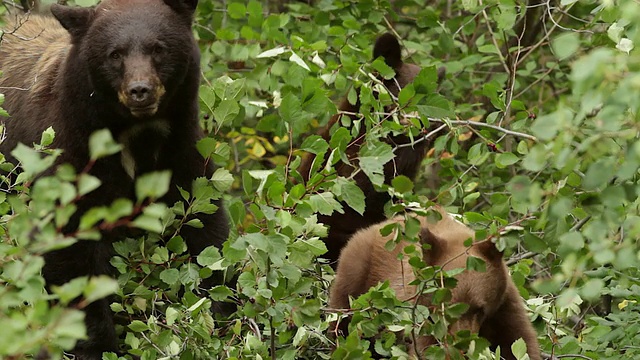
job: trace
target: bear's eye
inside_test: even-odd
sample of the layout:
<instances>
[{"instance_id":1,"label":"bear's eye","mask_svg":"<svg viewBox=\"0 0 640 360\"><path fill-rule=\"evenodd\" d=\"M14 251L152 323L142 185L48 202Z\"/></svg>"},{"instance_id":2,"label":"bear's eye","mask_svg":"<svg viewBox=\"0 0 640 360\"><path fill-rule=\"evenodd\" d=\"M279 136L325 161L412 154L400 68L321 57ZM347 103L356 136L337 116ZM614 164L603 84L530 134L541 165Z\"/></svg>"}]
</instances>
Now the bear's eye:
<instances>
[{"instance_id":1,"label":"bear's eye","mask_svg":"<svg viewBox=\"0 0 640 360\"><path fill-rule=\"evenodd\" d=\"M163 54L165 50L163 46L158 44L155 44L153 48L153 53L157 55L159 55Z\"/></svg>"},{"instance_id":2,"label":"bear's eye","mask_svg":"<svg viewBox=\"0 0 640 360\"><path fill-rule=\"evenodd\" d=\"M121 59L121 55L119 51L115 50L109 54L109 57L113 60L119 60Z\"/></svg>"}]
</instances>

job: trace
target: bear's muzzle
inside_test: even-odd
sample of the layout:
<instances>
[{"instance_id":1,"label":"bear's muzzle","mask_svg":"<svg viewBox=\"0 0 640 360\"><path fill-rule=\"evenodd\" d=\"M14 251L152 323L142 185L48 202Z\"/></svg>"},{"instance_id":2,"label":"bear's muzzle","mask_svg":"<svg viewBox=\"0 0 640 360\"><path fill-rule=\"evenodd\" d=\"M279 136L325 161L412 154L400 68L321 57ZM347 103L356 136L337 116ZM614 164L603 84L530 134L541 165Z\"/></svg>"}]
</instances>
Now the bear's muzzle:
<instances>
[{"instance_id":1,"label":"bear's muzzle","mask_svg":"<svg viewBox=\"0 0 640 360\"><path fill-rule=\"evenodd\" d=\"M147 58L143 56L133 56L124 60L125 71L124 80L118 93L119 100L124 106L128 108L132 115L139 118L152 116L157 113L162 96L165 94L165 89L162 83L158 77L151 61Z\"/></svg>"}]
</instances>

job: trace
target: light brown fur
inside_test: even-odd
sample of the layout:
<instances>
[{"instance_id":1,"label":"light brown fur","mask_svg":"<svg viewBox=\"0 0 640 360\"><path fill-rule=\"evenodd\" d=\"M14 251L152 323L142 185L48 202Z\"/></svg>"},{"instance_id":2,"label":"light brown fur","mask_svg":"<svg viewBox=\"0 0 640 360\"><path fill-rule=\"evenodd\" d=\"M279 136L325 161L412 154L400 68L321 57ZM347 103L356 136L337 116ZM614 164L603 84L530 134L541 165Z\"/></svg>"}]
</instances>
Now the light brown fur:
<instances>
[{"instance_id":1,"label":"light brown fur","mask_svg":"<svg viewBox=\"0 0 640 360\"><path fill-rule=\"evenodd\" d=\"M3 27L4 35L0 44L0 70L2 70L2 90L7 96L7 102L26 104L36 101L47 101L52 94L51 90L71 45L68 32L62 28L55 18L30 14L17 17Z\"/></svg>"},{"instance_id":2,"label":"light brown fur","mask_svg":"<svg viewBox=\"0 0 640 360\"><path fill-rule=\"evenodd\" d=\"M445 270L465 267L467 259L470 255L484 260L486 264L486 272L465 271L456 276L457 284L452 291L452 303L462 302L469 305L469 310L455 323L449 328L451 333L465 329L487 338L493 347L500 346L502 355L505 359L516 360L511 351L511 344L519 338L523 338L526 343L531 360L541 360L540 352L536 334L527 315L516 287L511 279L501 254L489 240L474 243L471 247L465 247L464 242L474 236L475 232L440 209L442 219L436 223L429 223L425 217L416 216L421 224L420 242L430 244L432 249L423 251L423 258L426 263L433 266L441 266ZM336 277L331 289L330 300L330 307L336 309L349 309L349 297L356 297L368 291L370 287L387 280L399 299L405 301L417 301L425 306L431 302L427 296L417 296L417 287L409 284L416 279L407 258L398 261L398 256L409 243L403 240L391 251L385 250L385 244L393 238L393 234L383 237L380 233L380 229L392 222L403 224L405 219L402 215L386 222L361 230L354 235L343 250L339 259ZM429 337L418 338L417 349L423 350L435 341Z\"/></svg>"}]
</instances>

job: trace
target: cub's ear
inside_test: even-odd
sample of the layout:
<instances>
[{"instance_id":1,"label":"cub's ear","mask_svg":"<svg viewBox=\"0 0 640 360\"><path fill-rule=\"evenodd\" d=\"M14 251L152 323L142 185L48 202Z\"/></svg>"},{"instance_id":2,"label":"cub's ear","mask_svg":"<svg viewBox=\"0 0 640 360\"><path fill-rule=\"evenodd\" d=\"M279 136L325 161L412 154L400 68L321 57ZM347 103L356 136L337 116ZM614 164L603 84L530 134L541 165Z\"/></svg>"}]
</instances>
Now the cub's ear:
<instances>
[{"instance_id":1,"label":"cub's ear","mask_svg":"<svg viewBox=\"0 0 640 360\"><path fill-rule=\"evenodd\" d=\"M86 33L93 19L95 11L93 8L73 7L56 4L52 4L50 10L53 15L60 23L71 35L73 39L79 39Z\"/></svg>"},{"instance_id":2,"label":"cub's ear","mask_svg":"<svg viewBox=\"0 0 640 360\"><path fill-rule=\"evenodd\" d=\"M434 260L441 256L445 250L446 243L439 238L434 234L426 227L423 226L419 235L419 240L422 245L428 244L430 249L423 249L423 257L424 261L428 264L432 264Z\"/></svg>"},{"instance_id":3,"label":"cub's ear","mask_svg":"<svg viewBox=\"0 0 640 360\"><path fill-rule=\"evenodd\" d=\"M499 251L494 243L489 239L476 243L473 245L487 260L496 262L502 260L503 256L503 252Z\"/></svg>"},{"instance_id":4,"label":"cub's ear","mask_svg":"<svg viewBox=\"0 0 640 360\"><path fill-rule=\"evenodd\" d=\"M403 63L401 57L401 47L396 37L390 33L386 33L378 38L376 42L374 47L373 54L374 60L379 57L383 57L387 65L395 69L399 68Z\"/></svg>"},{"instance_id":5,"label":"cub's ear","mask_svg":"<svg viewBox=\"0 0 640 360\"><path fill-rule=\"evenodd\" d=\"M190 18L195 11L199 0L164 0L165 3L175 11L181 14L187 14Z\"/></svg>"}]
</instances>

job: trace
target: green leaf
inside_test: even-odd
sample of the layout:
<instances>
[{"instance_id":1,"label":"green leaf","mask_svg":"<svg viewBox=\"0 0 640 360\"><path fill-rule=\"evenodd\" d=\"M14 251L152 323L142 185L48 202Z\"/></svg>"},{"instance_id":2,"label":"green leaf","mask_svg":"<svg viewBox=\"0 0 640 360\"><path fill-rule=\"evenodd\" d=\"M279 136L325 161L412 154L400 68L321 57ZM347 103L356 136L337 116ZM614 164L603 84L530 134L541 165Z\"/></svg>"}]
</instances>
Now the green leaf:
<instances>
[{"instance_id":1,"label":"green leaf","mask_svg":"<svg viewBox=\"0 0 640 360\"><path fill-rule=\"evenodd\" d=\"M559 240L562 245L571 251L577 251L583 249L585 245L584 239L581 233L573 231L572 232L568 232L560 236Z\"/></svg>"},{"instance_id":2,"label":"green leaf","mask_svg":"<svg viewBox=\"0 0 640 360\"><path fill-rule=\"evenodd\" d=\"M202 156L202 157L207 158L211 157L211 155L215 153L218 142L214 139L209 137L206 137L201 139L196 143L196 147L198 151Z\"/></svg>"},{"instance_id":3,"label":"green leaf","mask_svg":"<svg viewBox=\"0 0 640 360\"><path fill-rule=\"evenodd\" d=\"M136 196L139 201L149 198L152 199L158 199L168 192L171 181L171 170L164 170L162 171L151 172L140 176L136 179L135 190Z\"/></svg>"},{"instance_id":4,"label":"green leaf","mask_svg":"<svg viewBox=\"0 0 640 360\"><path fill-rule=\"evenodd\" d=\"M190 220L185 223L185 226L193 227L194 228L201 229L205 226L204 225L200 219L196 218Z\"/></svg>"},{"instance_id":5,"label":"green leaf","mask_svg":"<svg viewBox=\"0 0 640 360\"><path fill-rule=\"evenodd\" d=\"M516 9L513 3L509 3L504 5L499 5L499 11L495 19L497 23L499 30L504 31L511 31L515 24L517 16Z\"/></svg>"},{"instance_id":6,"label":"green leaf","mask_svg":"<svg viewBox=\"0 0 640 360\"><path fill-rule=\"evenodd\" d=\"M490 154L487 150L484 144L479 143L472 146L469 150L467 157L470 164L475 165L479 165L485 162L489 158Z\"/></svg>"},{"instance_id":7,"label":"green leaf","mask_svg":"<svg viewBox=\"0 0 640 360\"><path fill-rule=\"evenodd\" d=\"M605 288L605 284L603 280L598 278L593 279L589 279L584 285L581 290L582 297L586 300L590 301L594 301L601 297L604 289Z\"/></svg>"},{"instance_id":8,"label":"green leaf","mask_svg":"<svg viewBox=\"0 0 640 360\"><path fill-rule=\"evenodd\" d=\"M389 66L386 63L382 57L379 58L374 60L371 65L375 70L379 72L380 76L381 76L385 79L389 80L394 78L396 74L394 70Z\"/></svg>"},{"instance_id":9,"label":"green leaf","mask_svg":"<svg viewBox=\"0 0 640 360\"><path fill-rule=\"evenodd\" d=\"M42 134L41 136L40 145L44 147L51 145L55 137L55 132L53 128L52 127L48 127Z\"/></svg>"},{"instance_id":10,"label":"green leaf","mask_svg":"<svg viewBox=\"0 0 640 360\"><path fill-rule=\"evenodd\" d=\"M574 32L563 32L562 34L556 37L552 41L552 48L554 53L558 59L563 60L573 55L580 47L580 38L578 33Z\"/></svg>"},{"instance_id":11,"label":"green leaf","mask_svg":"<svg viewBox=\"0 0 640 360\"><path fill-rule=\"evenodd\" d=\"M246 173L251 177L260 181L257 191L258 194L262 194L262 192L269 176L276 173L272 170L251 170ZM246 186L249 184L244 184L245 186L245 192L248 188L250 193L251 187ZM244 178L243 180L243 184L245 182Z\"/></svg>"},{"instance_id":12,"label":"green leaf","mask_svg":"<svg viewBox=\"0 0 640 360\"><path fill-rule=\"evenodd\" d=\"M519 158L514 154L510 152L504 152L506 153L501 153L497 155L495 160L497 168L506 168L506 167L514 164L519 161Z\"/></svg>"},{"instance_id":13,"label":"green leaf","mask_svg":"<svg viewBox=\"0 0 640 360\"><path fill-rule=\"evenodd\" d=\"M413 86L414 85L410 84L406 86L399 92L398 97L398 102L401 107L404 107L408 105L415 95L415 91Z\"/></svg>"},{"instance_id":14,"label":"green leaf","mask_svg":"<svg viewBox=\"0 0 640 360\"><path fill-rule=\"evenodd\" d=\"M617 22L613 22L615 23L611 24L607 31L607 34L609 38L617 44L622 38L623 30L624 32L624 27L619 25Z\"/></svg>"},{"instance_id":15,"label":"green leaf","mask_svg":"<svg viewBox=\"0 0 640 360\"><path fill-rule=\"evenodd\" d=\"M594 190L598 188L601 188L606 185L609 180L615 175L614 168L614 159L604 158L590 165L585 175L583 182L583 186L585 190Z\"/></svg>"},{"instance_id":16,"label":"green leaf","mask_svg":"<svg viewBox=\"0 0 640 360\"><path fill-rule=\"evenodd\" d=\"M233 2L228 4L227 9L228 15L233 19L242 19L246 17L246 14L247 10L244 4L236 2Z\"/></svg>"},{"instance_id":17,"label":"green leaf","mask_svg":"<svg viewBox=\"0 0 640 360\"><path fill-rule=\"evenodd\" d=\"M409 192L413 190L414 185L410 178L407 177L403 175L399 175L393 179L391 184L395 190L399 192L400 193L405 193Z\"/></svg>"},{"instance_id":18,"label":"green leaf","mask_svg":"<svg viewBox=\"0 0 640 360\"><path fill-rule=\"evenodd\" d=\"M212 300L217 301L221 301L225 300L234 296L234 292L230 290L227 286L217 286L207 291Z\"/></svg>"},{"instance_id":19,"label":"green leaf","mask_svg":"<svg viewBox=\"0 0 640 360\"><path fill-rule=\"evenodd\" d=\"M135 332L141 332L149 330L148 325L143 322L139 320L133 320L128 326L128 328Z\"/></svg>"},{"instance_id":20,"label":"green leaf","mask_svg":"<svg viewBox=\"0 0 640 360\"><path fill-rule=\"evenodd\" d=\"M85 276L73 279L66 283L60 286L52 286L52 291L59 297L60 301L64 304L68 303L82 294L84 290L88 283L88 278Z\"/></svg>"},{"instance_id":21,"label":"green leaf","mask_svg":"<svg viewBox=\"0 0 640 360\"><path fill-rule=\"evenodd\" d=\"M251 26L258 26L262 23L263 13L263 8L261 2L254 0L250 0L247 5L247 10L249 14L249 22Z\"/></svg>"},{"instance_id":22,"label":"green leaf","mask_svg":"<svg viewBox=\"0 0 640 360\"><path fill-rule=\"evenodd\" d=\"M323 215L331 215L335 211L343 213L342 207L338 201L334 198L333 194L328 192L323 193L310 195L309 202L314 212L317 212Z\"/></svg>"},{"instance_id":23,"label":"green leaf","mask_svg":"<svg viewBox=\"0 0 640 360\"><path fill-rule=\"evenodd\" d=\"M283 97L282 101L278 109L278 112L284 122L288 123L292 123L296 121L300 121L306 116L304 111L303 111L300 99L292 93L290 93Z\"/></svg>"},{"instance_id":24,"label":"green leaf","mask_svg":"<svg viewBox=\"0 0 640 360\"><path fill-rule=\"evenodd\" d=\"M158 233L162 233L163 228L164 228L162 224L158 218L144 215L142 215L135 218L131 223L131 225L137 228L148 231Z\"/></svg>"},{"instance_id":25,"label":"green leaf","mask_svg":"<svg viewBox=\"0 0 640 360\"><path fill-rule=\"evenodd\" d=\"M336 181L333 192L337 195L353 209L361 215L365 212L365 197L363 192L361 188L357 186L354 182L348 180L340 176Z\"/></svg>"},{"instance_id":26,"label":"green leaf","mask_svg":"<svg viewBox=\"0 0 640 360\"><path fill-rule=\"evenodd\" d=\"M319 256L324 254L327 252L327 248L323 240L317 239L310 239L306 241L303 242L307 245L307 249L315 256Z\"/></svg>"},{"instance_id":27,"label":"green leaf","mask_svg":"<svg viewBox=\"0 0 640 360\"><path fill-rule=\"evenodd\" d=\"M481 272L485 272L486 270L486 264L484 260L480 258L472 256L467 257L466 265L466 269L473 271Z\"/></svg>"},{"instance_id":28,"label":"green leaf","mask_svg":"<svg viewBox=\"0 0 640 360\"><path fill-rule=\"evenodd\" d=\"M240 96L243 94L245 84L245 80L242 78L234 80L229 77L225 75L216 79L213 85L214 90L217 96L222 100L234 100L238 101Z\"/></svg>"},{"instance_id":29,"label":"green leaf","mask_svg":"<svg viewBox=\"0 0 640 360\"><path fill-rule=\"evenodd\" d=\"M211 114L213 113L215 108L214 106L216 102L216 95L213 87L209 86L202 85L199 89L199 102L201 107L206 113Z\"/></svg>"},{"instance_id":30,"label":"green leaf","mask_svg":"<svg viewBox=\"0 0 640 360\"><path fill-rule=\"evenodd\" d=\"M115 293L120 288L117 281L111 277L104 275L99 276L95 276L90 278L88 283L86 287L84 288L83 293L86 302L89 303L98 300Z\"/></svg>"},{"instance_id":31,"label":"green leaf","mask_svg":"<svg viewBox=\"0 0 640 360\"><path fill-rule=\"evenodd\" d=\"M526 354L527 354L527 345L523 339L521 338L520 338L514 342L511 346L511 349L513 354L516 358L517 359L524 359Z\"/></svg>"},{"instance_id":32,"label":"green leaf","mask_svg":"<svg viewBox=\"0 0 640 360\"><path fill-rule=\"evenodd\" d=\"M632 49L633 51L634 45L634 44L632 40L627 38L622 38L618 43L616 46L617 49L627 54L629 54Z\"/></svg>"},{"instance_id":33,"label":"green leaf","mask_svg":"<svg viewBox=\"0 0 640 360\"><path fill-rule=\"evenodd\" d=\"M548 153L542 144L538 144L531 148L528 155L524 159L522 163L523 168L530 171L535 172L542 170L546 166Z\"/></svg>"},{"instance_id":34,"label":"green leaf","mask_svg":"<svg viewBox=\"0 0 640 360\"><path fill-rule=\"evenodd\" d=\"M479 6L479 1L477 0L462 0L462 2L461 2L464 9L468 11L471 11L475 9Z\"/></svg>"},{"instance_id":35,"label":"green leaf","mask_svg":"<svg viewBox=\"0 0 640 360\"><path fill-rule=\"evenodd\" d=\"M19 143L11 153L19 162L25 174L30 178L43 172L53 165L57 156L46 156L42 157L37 151L20 143Z\"/></svg>"},{"instance_id":36,"label":"green leaf","mask_svg":"<svg viewBox=\"0 0 640 360\"><path fill-rule=\"evenodd\" d=\"M231 187L234 181L233 175L226 169L222 168L218 168L214 173L211 178L212 183L216 188L219 192L224 192L228 191Z\"/></svg>"},{"instance_id":37,"label":"green leaf","mask_svg":"<svg viewBox=\"0 0 640 360\"><path fill-rule=\"evenodd\" d=\"M295 52L291 51L291 55L289 59L289 61L290 61L296 64L306 70L309 71L311 70L308 66L304 61L303 59L298 56Z\"/></svg>"},{"instance_id":38,"label":"green leaf","mask_svg":"<svg viewBox=\"0 0 640 360\"><path fill-rule=\"evenodd\" d=\"M86 330L84 321L85 313L77 310L67 309L57 320L53 333L49 335L54 339L56 343L63 343L67 342L68 347L68 339L73 339L71 343L75 343L75 339L81 339L86 337Z\"/></svg>"},{"instance_id":39,"label":"green leaf","mask_svg":"<svg viewBox=\"0 0 640 360\"><path fill-rule=\"evenodd\" d=\"M197 261L199 265L206 267L212 266L217 262L221 260L221 256L218 249L214 246L209 246L202 251L197 257Z\"/></svg>"},{"instance_id":40,"label":"green leaf","mask_svg":"<svg viewBox=\"0 0 640 360\"><path fill-rule=\"evenodd\" d=\"M232 99L224 99L220 103L213 112L213 115L219 128L224 125L226 125L232 121L239 113L240 109L236 101Z\"/></svg>"},{"instance_id":41,"label":"green leaf","mask_svg":"<svg viewBox=\"0 0 640 360\"><path fill-rule=\"evenodd\" d=\"M286 52L290 50L289 49L284 47L277 47L272 49L263 52L257 55L257 58L268 58L277 56Z\"/></svg>"},{"instance_id":42,"label":"green leaf","mask_svg":"<svg viewBox=\"0 0 640 360\"><path fill-rule=\"evenodd\" d=\"M90 158L94 160L111 155L119 152L122 148L122 146L115 142L112 136L110 131L107 129L101 129L103 130L98 130L91 134L89 141Z\"/></svg>"},{"instance_id":43,"label":"green leaf","mask_svg":"<svg viewBox=\"0 0 640 360\"><path fill-rule=\"evenodd\" d=\"M383 166L388 162L394 158L394 154L390 145L382 142L378 142L374 144L369 143L368 145L361 148L359 155L359 164L361 168L369 178L374 185L382 185L384 181Z\"/></svg>"},{"instance_id":44,"label":"green leaf","mask_svg":"<svg viewBox=\"0 0 640 360\"><path fill-rule=\"evenodd\" d=\"M329 144L319 135L312 135L305 138L303 142L300 146L300 149L317 155L318 154L323 153L329 148Z\"/></svg>"},{"instance_id":45,"label":"green leaf","mask_svg":"<svg viewBox=\"0 0 640 360\"><path fill-rule=\"evenodd\" d=\"M82 196L83 195L87 194L101 186L101 181L96 177L85 173L81 173L78 178L78 195Z\"/></svg>"},{"instance_id":46,"label":"green leaf","mask_svg":"<svg viewBox=\"0 0 640 360\"><path fill-rule=\"evenodd\" d=\"M164 282L169 285L172 285L177 283L179 279L179 273L178 269L171 268L163 270L158 277Z\"/></svg>"}]
</instances>

